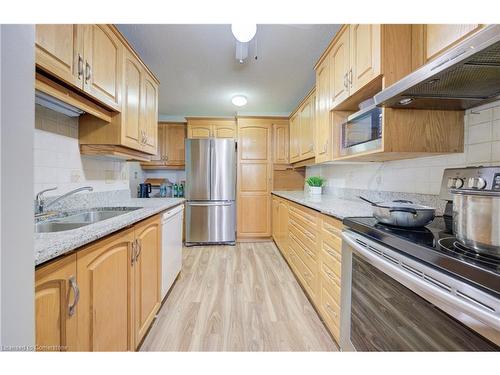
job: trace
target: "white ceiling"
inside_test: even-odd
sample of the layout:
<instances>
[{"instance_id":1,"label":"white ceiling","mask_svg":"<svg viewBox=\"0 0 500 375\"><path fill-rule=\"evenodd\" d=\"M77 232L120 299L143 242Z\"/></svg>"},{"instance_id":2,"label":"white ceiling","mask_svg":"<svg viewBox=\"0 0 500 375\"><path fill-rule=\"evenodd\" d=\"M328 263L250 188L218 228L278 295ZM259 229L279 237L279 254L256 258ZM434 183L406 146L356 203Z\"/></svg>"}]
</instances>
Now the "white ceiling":
<instances>
[{"instance_id":1,"label":"white ceiling","mask_svg":"<svg viewBox=\"0 0 500 375\"><path fill-rule=\"evenodd\" d=\"M254 60L250 54L245 64L239 64L235 58L235 40L231 32L230 25L118 25L119 29L125 36L160 80L159 107L160 118L166 120L186 116L228 116L237 114L288 115L315 83L313 66L341 25L259 25L250 52L257 51L258 59ZM240 109L231 103L231 98L237 94L242 94L248 97L248 104Z\"/></svg>"}]
</instances>

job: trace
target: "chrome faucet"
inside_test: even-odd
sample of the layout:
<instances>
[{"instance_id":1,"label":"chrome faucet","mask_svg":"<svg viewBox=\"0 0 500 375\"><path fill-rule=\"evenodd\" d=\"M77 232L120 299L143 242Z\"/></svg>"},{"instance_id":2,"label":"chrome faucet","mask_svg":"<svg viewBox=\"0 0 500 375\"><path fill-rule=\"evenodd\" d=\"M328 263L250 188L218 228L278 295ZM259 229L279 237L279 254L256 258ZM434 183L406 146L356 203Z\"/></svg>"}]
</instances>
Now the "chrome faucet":
<instances>
[{"instance_id":1,"label":"chrome faucet","mask_svg":"<svg viewBox=\"0 0 500 375\"><path fill-rule=\"evenodd\" d=\"M90 186L85 186L70 191L60 196L47 204L46 205L43 198L43 194L48 191L52 191L57 189L57 187L46 189L39 192L36 196L35 210L35 214L43 214L45 211L45 209L59 201L68 197L69 196L81 191L87 190L88 191L93 191L93 188Z\"/></svg>"}]
</instances>

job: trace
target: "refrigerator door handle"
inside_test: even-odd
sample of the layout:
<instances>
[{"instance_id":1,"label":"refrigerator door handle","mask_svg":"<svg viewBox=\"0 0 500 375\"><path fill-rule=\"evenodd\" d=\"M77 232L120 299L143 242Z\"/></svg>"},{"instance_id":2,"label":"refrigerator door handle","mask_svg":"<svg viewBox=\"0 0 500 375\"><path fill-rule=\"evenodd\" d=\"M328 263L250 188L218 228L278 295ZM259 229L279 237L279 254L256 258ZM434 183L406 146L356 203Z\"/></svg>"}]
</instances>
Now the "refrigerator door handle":
<instances>
[{"instance_id":1,"label":"refrigerator door handle","mask_svg":"<svg viewBox=\"0 0 500 375\"><path fill-rule=\"evenodd\" d=\"M234 202L231 201L227 202L215 202L211 201L213 202L188 202L187 204L191 206L231 206Z\"/></svg>"}]
</instances>

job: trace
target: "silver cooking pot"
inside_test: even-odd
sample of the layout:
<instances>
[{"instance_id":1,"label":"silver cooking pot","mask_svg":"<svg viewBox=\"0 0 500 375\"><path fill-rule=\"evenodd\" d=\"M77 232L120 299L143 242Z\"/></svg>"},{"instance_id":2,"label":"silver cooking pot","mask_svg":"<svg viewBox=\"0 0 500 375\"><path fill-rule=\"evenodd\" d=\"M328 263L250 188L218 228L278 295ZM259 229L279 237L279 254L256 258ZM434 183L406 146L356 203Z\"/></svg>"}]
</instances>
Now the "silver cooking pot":
<instances>
[{"instance_id":1,"label":"silver cooking pot","mask_svg":"<svg viewBox=\"0 0 500 375\"><path fill-rule=\"evenodd\" d=\"M453 189L449 191L453 194L453 230L458 240L468 247L472 248L478 252L492 255L498 257L500 256L500 191L464 190Z\"/></svg>"},{"instance_id":2,"label":"silver cooking pot","mask_svg":"<svg viewBox=\"0 0 500 375\"><path fill-rule=\"evenodd\" d=\"M361 199L371 204L373 215L378 221L382 223L400 227L422 227L430 223L435 218L435 208L417 204L407 200L397 200L379 203L373 202L363 197L358 197Z\"/></svg>"}]
</instances>

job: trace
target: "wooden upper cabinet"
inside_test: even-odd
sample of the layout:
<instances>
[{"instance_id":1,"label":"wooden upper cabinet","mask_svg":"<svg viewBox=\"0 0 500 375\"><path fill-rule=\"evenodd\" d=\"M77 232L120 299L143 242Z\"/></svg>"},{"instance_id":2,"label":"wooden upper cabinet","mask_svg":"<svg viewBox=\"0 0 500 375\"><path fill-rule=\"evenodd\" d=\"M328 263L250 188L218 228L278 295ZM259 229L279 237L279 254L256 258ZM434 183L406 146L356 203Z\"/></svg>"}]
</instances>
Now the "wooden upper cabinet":
<instances>
[{"instance_id":1,"label":"wooden upper cabinet","mask_svg":"<svg viewBox=\"0 0 500 375\"><path fill-rule=\"evenodd\" d=\"M285 123L281 124L275 123L273 126L273 162L276 164L289 164L289 125Z\"/></svg>"},{"instance_id":2,"label":"wooden upper cabinet","mask_svg":"<svg viewBox=\"0 0 500 375\"><path fill-rule=\"evenodd\" d=\"M349 73L350 91L350 96L368 83L381 73L381 29L379 24L352 24L349 31L350 37L350 57L351 69Z\"/></svg>"},{"instance_id":3,"label":"wooden upper cabinet","mask_svg":"<svg viewBox=\"0 0 500 375\"><path fill-rule=\"evenodd\" d=\"M213 127L213 136L217 138L233 138L233 139L237 137L236 132L236 125L234 124L214 124Z\"/></svg>"},{"instance_id":4,"label":"wooden upper cabinet","mask_svg":"<svg viewBox=\"0 0 500 375\"><path fill-rule=\"evenodd\" d=\"M349 81L350 59L350 50L349 46L350 40L350 28L346 28L342 30L337 42L334 45L330 54L329 71L330 79L330 106L335 107L349 96Z\"/></svg>"},{"instance_id":5,"label":"wooden upper cabinet","mask_svg":"<svg viewBox=\"0 0 500 375\"><path fill-rule=\"evenodd\" d=\"M134 229L132 228L90 245L77 253L77 277L80 288L80 299L78 315L78 331L79 351L126 351L135 349L133 324L134 276L132 265L133 255Z\"/></svg>"},{"instance_id":6,"label":"wooden upper cabinet","mask_svg":"<svg viewBox=\"0 0 500 375\"><path fill-rule=\"evenodd\" d=\"M83 26L79 25L65 24L44 24L42 25L36 25L35 45L36 57L36 65L43 70L52 74L65 82L82 89L83 85L84 62L83 59Z\"/></svg>"},{"instance_id":7,"label":"wooden upper cabinet","mask_svg":"<svg viewBox=\"0 0 500 375\"><path fill-rule=\"evenodd\" d=\"M240 134L239 151L240 160L249 161L267 161L270 157L270 150L271 130L269 126L265 125L248 125L240 127Z\"/></svg>"},{"instance_id":8,"label":"wooden upper cabinet","mask_svg":"<svg viewBox=\"0 0 500 375\"><path fill-rule=\"evenodd\" d=\"M38 268L35 273L35 335L36 350L41 351L73 351L77 349L77 322L78 300L76 293L77 287L77 282L76 255L73 254Z\"/></svg>"},{"instance_id":9,"label":"wooden upper cabinet","mask_svg":"<svg viewBox=\"0 0 500 375\"><path fill-rule=\"evenodd\" d=\"M143 338L160 307L161 271L161 248L160 244L161 240L160 233L161 225L159 215L138 224L135 228L135 238L137 246L134 262L135 294L135 320L134 324L135 338L135 349Z\"/></svg>"},{"instance_id":10,"label":"wooden upper cabinet","mask_svg":"<svg viewBox=\"0 0 500 375\"><path fill-rule=\"evenodd\" d=\"M290 119L290 162L292 163L296 162L300 160L300 117L298 113L295 113Z\"/></svg>"},{"instance_id":11,"label":"wooden upper cabinet","mask_svg":"<svg viewBox=\"0 0 500 375\"><path fill-rule=\"evenodd\" d=\"M301 160L303 160L314 157L314 133L315 135L314 122L315 96L311 95L302 106L299 110L300 120L300 156Z\"/></svg>"},{"instance_id":12,"label":"wooden upper cabinet","mask_svg":"<svg viewBox=\"0 0 500 375\"><path fill-rule=\"evenodd\" d=\"M122 118L123 134L123 145L136 149L140 149L142 144L142 133L141 108L142 92L143 86L141 80L142 75L141 72L142 69L140 64L136 57L131 53L127 51L125 54L124 65L125 74L124 75L124 90Z\"/></svg>"},{"instance_id":13,"label":"wooden upper cabinet","mask_svg":"<svg viewBox=\"0 0 500 375\"><path fill-rule=\"evenodd\" d=\"M141 166L146 169L178 169L185 165L185 150L186 128L186 123L174 123L160 122L157 127L158 141L158 153L152 158L151 162L147 162L141 163Z\"/></svg>"},{"instance_id":14,"label":"wooden upper cabinet","mask_svg":"<svg viewBox=\"0 0 500 375\"><path fill-rule=\"evenodd\" d=\"M188 138L210 138L212 135L212 126L210 125L188 125Z\"/></svg>"},{"instance_id":15,"label":"wooden upper cabinet","mask_svg":"<svg viewBox=\"0 0 500 375\"><path fill-rule=\"evenodd\" d=\"M157 140L158 134L158 90L159 88L157 84L148 74L145 70L143 70L142 111L141 120L142 118L142 128L144 135L143 150L148 153L152 154L156 154L158 144Z\"/></svg>"},{"instance_id":16,"label":"wooden upper cabinet","mask_svg":"<svg viewBox=\"0 0 500 375\"><path fill-rule=\"evenodd\" d=\"M331 60L325 59L317 69L316 72L316 117L315 121L316 129L316 136L315 159L317 163L320 163L329 160L331 157L332 141L332 135L329 118L330 102L330 76L329 78L330 70L329 64Z\"/></svg>"},{"instance_id":17,"label":"wooden upper cabinet","mask_svg":"<svg viewBox=\"0 0 500 375\"><path fill-rule=\"evenodd\" d=\"M482 28L484 26L477 24L448 24L444 25L432 24L427 25L423 25L424 53L425 62L431 60L439 55L455 44L461 41Z\"/></svg>"},{"instance_id":18,"label":"wooden upper cabinet","mask_svg":"<svg viewBox=\"0 0 500 375\"><path fill-rule=\"evenodd\" d=\"M202 118L203 117L191 118L187 117L188 125L188 138L208 138L212 137L217 138L228 138L237 139L237 130L236 121L231 118L208 118L210 117Z\"/></svg>"},{"instance_id":19,"label":"wooden upper cabinet","mask_svg":"<svg viewBox=\"0 0 500 375\"><path fill-rule=\"evenodd\" d=\"M122 68L123 56L123 46L118 38L109 25L92 24L85 26L84 48L84 90L98 100L116 110L121 111L121 88L123 73Z\"/></svg>"}]
</instances>

